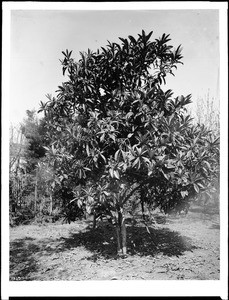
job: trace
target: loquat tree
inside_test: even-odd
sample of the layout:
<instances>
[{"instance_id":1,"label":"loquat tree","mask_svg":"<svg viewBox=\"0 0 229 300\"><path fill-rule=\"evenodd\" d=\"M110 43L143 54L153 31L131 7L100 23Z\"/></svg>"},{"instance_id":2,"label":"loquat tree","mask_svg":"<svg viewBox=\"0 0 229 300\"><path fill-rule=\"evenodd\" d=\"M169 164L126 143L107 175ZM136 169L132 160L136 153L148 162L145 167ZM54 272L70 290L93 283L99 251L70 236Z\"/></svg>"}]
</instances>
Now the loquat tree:
<instances>
[{"instance_id":1,"label":"loquat tree","mask_svg":"<svg viewBox=\"0 0 229 300\"><path fill-rule=\"evenodd\" d=\"M171 45L169 35L163 34L161 38L150 41L153 31L148 34L143 31L136 37L120 38L121 43L110 43L95 52L89 50L81 54L81 58L77 62L71 57L72 51L63 52L64 58L61 62L63 69L63 74L67 73L69 79L59 87L56 98L49 95L46 103L41 102L41 110L45 116L48 138L51 142L47 148L46 154L55 171L55 184L61 188L67 188L73 191L74 197L69 203L75 202L89 213L102 211L116 228L118 253L126 255L126 229L125 220L127 204L135 193L139 193L142 203L146 201L151 203L152 208L159 208L166 213L178 209L181 205L187 206L193 197L206 188L217 172L219 164L219 139L212 136L204 125L194 125L191 118L186 111L186 107L191 101L191 95L174 97L171 90L163 91L161 87L162 83L166 83L165 76L172 73L182 61L181 46L175 48Z\"/></svg>"}]
</instances>

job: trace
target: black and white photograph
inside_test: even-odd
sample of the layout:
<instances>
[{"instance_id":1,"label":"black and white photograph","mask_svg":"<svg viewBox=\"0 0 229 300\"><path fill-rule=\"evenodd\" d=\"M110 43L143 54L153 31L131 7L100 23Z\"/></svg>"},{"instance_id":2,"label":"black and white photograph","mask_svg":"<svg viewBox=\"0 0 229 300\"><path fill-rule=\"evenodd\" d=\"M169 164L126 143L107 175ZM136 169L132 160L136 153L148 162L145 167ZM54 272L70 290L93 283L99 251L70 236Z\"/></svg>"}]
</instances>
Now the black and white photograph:
<instances>
[{"instance_id":1,"label":"black and white photograph","mask_svg":"<svg viewBox=\"0 0 229 300\"><path fill-rule=\"evenodd\" d=\"M9 296L218 296L227 300L228 258L228 119L227 2L166 2L86 2L81 4L74 2L3 2L3 64L2 123L3 128L2 151L2 271L4 299Z\"/></svg>"}]
</instances>

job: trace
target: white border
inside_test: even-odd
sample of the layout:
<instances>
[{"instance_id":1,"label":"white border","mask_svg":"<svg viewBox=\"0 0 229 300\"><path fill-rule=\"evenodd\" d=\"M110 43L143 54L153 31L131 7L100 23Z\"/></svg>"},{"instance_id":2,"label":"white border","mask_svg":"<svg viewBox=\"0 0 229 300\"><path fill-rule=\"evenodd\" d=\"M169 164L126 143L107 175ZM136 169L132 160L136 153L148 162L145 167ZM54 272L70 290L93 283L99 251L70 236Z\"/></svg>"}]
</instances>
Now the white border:
<instances>
[{"instance_id":1,"label":"white border","mask_svg":"<svg viewBox=\"0 0 229 300\"><path fill-rule=\"evenodd\" d=\"M227 9L227 2L212 2L200 1L196 2L188 1L179 2L174 1L154 2L155 1L147 2L92 2L31 2L3 2L3 9L14 10L20 9L27 10L48 10L85 10L147 10L151 9L156 10L161 10L197 9Z\"/></svg>"},{"instance_id":2,"label":"white border","mask_svg":"<svg viewBox=\"0 0 229 300\"><path fill-rule=\"evenodd\" d=\"M224 66L228 66L228 37L227 26L228 25L227 12L221 9L219 14L220 20L219 28L220 36L220 88L220 144L220 276L221 282L228 282L228 69ZM228 295L224 294L223 299L226 299ZM227 50L227 51L222 51L223 49ZM223 286L222 289L223 292Z\"/></svg>"},{"instance_id":3,"label":"white border","mask_svg":"<svg viewBox=\"0 0 229 300\"><path fill-rule=\"evenodd\" d=\"M1 285L2 295L2 299L7 299L6 297L10 291L8 278L9 278L9 214L9 159L9 112L10 90L10 66L9 68L10 60L9 50L10 48L10 10L6 9L8 10L4 10L3 16L2 37L3 41L2 54L2 107L1 117L2 127L2 141L1 145L2 149L1 154L2 154L1 159L2 165L1 172L2 186L1 193L2 191L1 200L1 237L2 241L1 256L1 261L3 265L1 267L1 276L2 280Z\"/></svg>"},{"instance_id":4,"label":"white border","mask_svg":"<svg viewBox=\"0 0 229 300\"><path fill-rule=\"evenodd\" d=\"M62 3L48 2L3 2L3 54L2 58L3 74L4 79L3 83L2 122L2 152L4 156L2 156L3 167L2 168L2 195L8 195L8 186L9 178L8 165L9 155L8 136L9 114L8 108L9 98L9 74L10 24L10 12L17 9L26 10L103 10L140 10L201 9L219 9L220 15L220 81L221 109L220 113L221 131L221 175L222 173L220 182L221 186L221 229L220 233L221 245L221 259L220 263L221 269L221 277L219 281L122 281L121 282L115 281L107 282L101 281L87 282L83 281L77 282L8 282L9 270L8 266L2 266L2 299L8 299L9 296L191 296L219 296L223 299L227 299L228 260L227 255L228 251L228 234L227 230L228 218L227 214L228 210L228 180L227 176L228 148L228 133L227 129L228 115L228 93L227 86L228 72L224 69L227 64L227 2L127 2L106 2L102 3L88 2L77 3L67 2ZM9 207L7 198L2 197L2 240L4 244L2 248L2 262L9 262L9 255L8 250L9 240L8 211Z\"/></svg>"}]
</instances>

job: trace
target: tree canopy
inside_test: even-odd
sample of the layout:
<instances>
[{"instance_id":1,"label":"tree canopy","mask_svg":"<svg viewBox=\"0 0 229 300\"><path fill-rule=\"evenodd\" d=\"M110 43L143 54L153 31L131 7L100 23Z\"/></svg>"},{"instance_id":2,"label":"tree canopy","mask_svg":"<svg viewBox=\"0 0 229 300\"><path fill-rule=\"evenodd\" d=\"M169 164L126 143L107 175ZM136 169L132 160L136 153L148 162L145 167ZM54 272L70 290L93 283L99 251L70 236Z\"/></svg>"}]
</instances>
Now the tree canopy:
<instances>
[{"instance_id":1,"label":"tree canopy","mask_svg":"<svg viewBox=\"0 0 229 300\"><path fill-rule=\"evenodd\" d=\"M76 62L71 56L73 51L63 51L64 58L61 62L64 76L66 73L69 79L58 87L57 96L53 98L50 94L46 103L41 102L41 109L44 113L46 130L51 145L46 148L48 161L52 164L56 174L55 181L57 187L72 190L75 197L69 202L76 201L79 206L84 206L89 213L101 208L117 227L122 232L118 248L125 248L125 241L120 242L125 235L125 229L121 229L125 219L125 206L135 192L140 192L141 201L149 201L154 208L159 207L162 211L167 212L187 204L197 194L206 188L218 171L219 159L219 138L215 139L204 125L194 125L191 118L186 111L186 107L191 101L191 95L174 97L171 90L163 91L161 86L168 74L174 75L173 71L182 63L181 45L175 48L170 44L170 35L163 34L161 38L150 41L153 31L148 34L143 31L136 37L120 38L120 43L112 43L108 41L108 45L94 52L90 50L81 54L80 60Z\"/></svg>"}]
</instances>

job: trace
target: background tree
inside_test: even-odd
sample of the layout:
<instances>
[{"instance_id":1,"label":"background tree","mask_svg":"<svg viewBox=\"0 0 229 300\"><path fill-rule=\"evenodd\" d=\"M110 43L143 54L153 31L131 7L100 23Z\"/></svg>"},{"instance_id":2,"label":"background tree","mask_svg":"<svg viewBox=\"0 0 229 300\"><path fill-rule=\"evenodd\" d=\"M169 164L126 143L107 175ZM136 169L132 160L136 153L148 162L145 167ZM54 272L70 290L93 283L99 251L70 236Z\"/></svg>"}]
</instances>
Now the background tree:
<instances>
[{"instance_id":1,"label":"background tree","mask_svg":"<svg viewBox=\"0 0 229 300\"><path fill-rule=\"evenodd\" d=\"M219 103L217 97L210 97L210 89L204 97L199 97L196 102L196 107L188 112L193 116L194 120L197 124L205 124L205 127L209 129L211 133L215 138L219 136L220 132L220 128ZM210 182L208 188L204 191L198 195L198 202L202 205L206 206L213 205L219 208L219 198L220 188L219 184L220 176L220 171L218 167L218 173L214 180Z\"/></svg>"},{"instance_id":2,"label":"background tree","mask_svg":"<svg viewBox=\"0 0 229 300\"><path fill-rule=\"evenodd\" d=\"M22 197L23 195L22 190L23 182L21 177L20 179L20 174L23 174L23 160L25 148L25 146L21 129L11 125L10 128L10 145L9 149L10 149L9 172L9 181L10 203L10 209L12 213L15 213L18 206L21 206Z\"/></svg>"},{"instance_id":3,"label":"background tree","mask_svg":"<svg viewBox=\"0 0 229 300\"><path fill-rule=\"evenodd\" d=\"M211 136L210 132L202 125L193 125L191 117L186 113L186 107L191 101L191 95L173 98L172 90L163 91L160 85L165 82L166 74L173 74L173 71L181 61L181 46L175 49L169 43L170 39L168 35L163 34L161 38L150 41L152 33L147 34L143 31L136 37L120 38L121 44L108 42L107 48L102 47L96 52L81 53L81 59L76 63L71 57L71 52L63 52L64 58L61 62L64 75L67 70L69 80L58 87L57 98L48 96L48 102L41 104L41 111L44 111L48 138L51 142L47 149L47 158L52 163L55 174L55 185L73 192L74 197L69 203L77 202L78 206L85 208L87 213L103 212L115 227L117 235L118 252L126 255L126 229L125 222L126 210L133 195L138 193L143 207L145 201L151 204L152 208L158 207L166 213L181 206L186 206L193 197L207 186L209 181L215 176L219 158L218 139Z\"/></svg>"},{"instance_id":4,"label":"background tree","mask_svg":"<svg viewBox=\"0 0 229 300\"><path fill-rule=\"evenodd\" d=\"M26 221L36 216L39 199L39 194L44 195L43 186L45 186L45 175L43 178L41 184L41 170L39 165L45 158L45 151L44 147L47 142L45 139L45 128L43 119L39 120L37 117L35 110L27 110L26 112L27 116L17 129L11 127L10 146L10 199L11 217L12 223L16 223Z\"/></svg>"},{"instance_id":5,"label":"background tree","mask_svg":"<svg viewBox=\"0 0 229 300\"><path fill-rule=\"evenodd\" d=\"M27 116L21 125L21 130L26 140L27 146L25 156L26 154L27 167L27 171L29 172L34 171L36 167L39 160L45 156L45 151L44 146L47 144L45 132L46 131L45 124L45 120L43 119L38 119L37 115L36 114L36 110L27 110L26 112Z\"/></svg>"}]
</instances>

